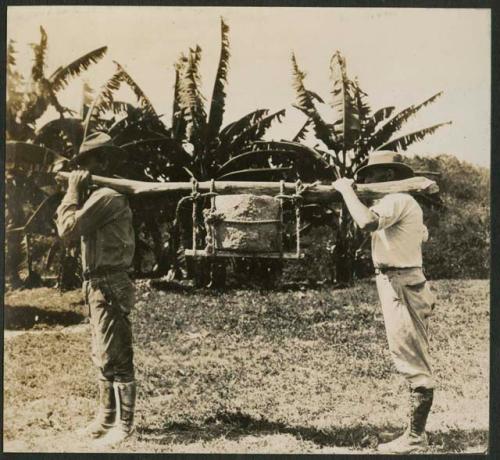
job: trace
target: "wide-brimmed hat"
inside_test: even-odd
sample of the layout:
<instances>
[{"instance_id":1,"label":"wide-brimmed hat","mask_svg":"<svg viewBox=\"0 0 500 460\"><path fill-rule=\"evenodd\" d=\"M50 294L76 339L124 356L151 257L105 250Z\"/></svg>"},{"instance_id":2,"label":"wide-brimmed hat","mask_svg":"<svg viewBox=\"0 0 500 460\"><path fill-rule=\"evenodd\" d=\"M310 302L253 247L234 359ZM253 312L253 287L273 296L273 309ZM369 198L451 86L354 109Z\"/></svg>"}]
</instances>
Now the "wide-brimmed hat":
<instances>
[{"instance_id":1,"label":"wide-brimmed hat","mask_svg":"<svg viewBox=\"0 0 500 460\"><path fill-rule=\"evenodd\" d=\"M86 137L80 147L78 154L71 159L71 164L74 165L80 164L84 162L94 155L100 155L105 154L111 162L118 161L124 161L127 155L127 151L113 144L112 139L108 134L101 132L96 132Z\"/></svg>"},{"instance_id":2,"label":"wide-brimmed hat","mask_svg":"<svg viewBox=\"0 0 500 460\"><path fill-rule=\"evenodd\" d=\"M360 181L365 178L367 172L376 167L378 168L385 167L393 169L397 174L396 180L406 179L414 176L414 171L410 166L402 162L402 158L400 154L392 151L374 151L369 154L369 158L367 163L356 171L356 180Z\"/></svg>"}]
</instances>

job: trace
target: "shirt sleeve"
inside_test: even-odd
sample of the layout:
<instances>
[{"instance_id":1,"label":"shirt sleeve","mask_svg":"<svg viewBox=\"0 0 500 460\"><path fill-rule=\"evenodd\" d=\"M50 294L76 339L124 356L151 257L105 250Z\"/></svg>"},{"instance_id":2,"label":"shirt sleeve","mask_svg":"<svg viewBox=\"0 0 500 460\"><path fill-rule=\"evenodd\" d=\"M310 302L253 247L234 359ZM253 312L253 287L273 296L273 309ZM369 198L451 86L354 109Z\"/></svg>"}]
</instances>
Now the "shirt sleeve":
<instances>
[{"instance_id":1,"label":"shirt sleeve","mask_svg":"<svg viewBox=\"0 0 500 460\"><path fill-rule=\"evenodd\" d=\"M113 220L124 210L124 203L125 197L113 191L106 192L102 189L93 193L80 209L78 209L78 197L71 194L66 194L57 210L56 224L59 236L65 239L76 239L84 235L92 232Z\"/></svg>"},{"instance_id":2,"label":"shirt sleeve","mask_svg":"<svg viewBox=\"0 0 500 460\"><path fill-rule=\"evenodd\" d=\"M401 194L390 194L385 196L376 204L369 209L379 217L377 230L381 230L390 227L400 221L404 215L411 198L409 195Z\"/></svg>"}]
</instances>

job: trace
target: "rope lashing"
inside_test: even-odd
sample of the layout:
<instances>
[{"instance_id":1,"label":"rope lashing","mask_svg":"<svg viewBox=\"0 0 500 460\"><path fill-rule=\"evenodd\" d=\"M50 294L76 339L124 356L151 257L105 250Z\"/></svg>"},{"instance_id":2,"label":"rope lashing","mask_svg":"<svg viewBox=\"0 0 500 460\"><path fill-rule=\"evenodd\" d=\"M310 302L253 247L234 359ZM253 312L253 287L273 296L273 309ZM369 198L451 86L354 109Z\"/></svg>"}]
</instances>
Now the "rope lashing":
<instances>
[{"instance_id":1,"label":"rope lashing","mask_svg":"<svg viewBox=\"0 0 500 460\"><path fill-rule=\"evenodd\" d=\"M213 254L215 247L215 230L213 225L208 225L208 230L206 245L206 250L208 254ZM205 195L210 197L210 201L211 205L210 210L210 215L215 217L216 212L216 208L215 197L218 195L215 191L215 183L214 179L211 179L210 184L210 191ZM207 221L207 219L204 220Z\"/></svg>"},{"instance_id":2,"label":"rope lashing","mask_svg":"<svg viewBox=\"0 0 500 460\"><path fill-rule=\"evenodd\" d=\"M200 193L198 190L199 185L197 180L193 178L191 181L192 189L191 194L180 199L176 208L176 215L175 224L180 222L179 217L181 206L187 201L192 201L192 248L196 254L197 246L197 238L198 216L198 202L202 199L207 198L211 198L211 207L210 212L215 214L215 197L219 195L215 191L215 181L211 181L210 191L205 193ZM209 235L209 239L214 236L213 235Z\"/></svg>"},{"instance_id":3,"label":"rope lashing","mask_svg":"<svg viewBox=\"0 0 500 460\"><path fill-rule=\"evenodd\" d=\"M296 231L296 256L300 259L301 253L301 207L304 199L303 193L319 184L319 181L311 184L303 184L299 179L295 183L295 190L291 193L286 193L284 180L280 180L280 192L272 198L279 200L279 220L272 219L254 220L250 221L235 219L226 219L224 215L217 212L216 207L216 198L219 194L216 191L215 179L210 181L210 187L208 192L204 193L199 193L199 183L194 177L191 181L191 194L180 199L176 208L176 222L179 221L178 217L181 207L185 202L190 200L192 203L192 220L193 224L192 233L192 256L196 256L198 231L198 203L200 199L210 198L210 208L204 211L204 221L207 229L205 254L210 255L215 255L215 225L222 221L229 223L240 224L279 224L281 238L285 229L284 220L284 204L285 200L292 203L295 209ZM282 242L279 246L281 255L285 254Z\"/></svg>"},{"instance_id":4,"label":"rope lashing","mask_svg":"<svg viewBox=\"0 0 500 460\"><path fill-rule=\"evenodd\" d=\"M295 208L296 232L296 253L298 257L300 257L301 247L301 238L300 234L301 226L301 207L303 200L303 193L321 183L317 181L311 184L304 184L299 180L296 181L295 186L295 193L291 194L285 194L284 180L280 180L280 193L273 198L280 200L280 223L282 230L284 229L283 212L283 204L285 200L291 201Z\"/></svg>"},{"instance_id":5,"label":"rope lashing","mask_svg":"<svg viewBox=\"0 0 500 460\"><path fill-rule=\"evenodd\" d=\"M191 196L192 200L192 219L193 223L192 234L192 246L193 252L196 256L196 252L197 226L197 202L200 195L198 191L198 181L193 178L191 182L192 188Z\"/></svg>"},{"instance_id":6,"label":"rope lashing","mask_svg":"<svg viewBox=\"0 0 500 460\"><path fill-rule=\"evenodd\" d=\"M215 181L212 179L210 182L210 191L202 194L198 190L198 181L194 177L191 181L192 187L191 195L188 197L192 202L192 218L193 222L192 247L195 255L196 254L197 244L196 246L197 232L198 220L197 205L198 201L202 198L210 198L211 202L211 212L215 214L215 197L218 195L215 190ZM213 235L209 235L212 237L213 242Z\"/></svg>"},{"instance_id":7,"label":"rope lashing","mask_svg":"<svg viewBox=\"0 0 500 460\"><path fill-rule=\"evenodd\" d=\"M285 184L284 180L280 180L280 192L277 198L279 199L280 206L279 209L279 217L280 223L279 221L280 241L279 247L280 251L280 257L282 257L283 253L283 238L284 226L283 207L285 192Z\"/></svg>"},{"instance_id":8,"label":"rope lashing","mask_svg":"<svg viewBox=\"0 0 500 460\"><path fill-rule=\"evenodd\" d=\"M300 180L297 180L295 189L296 189L294 197L295 201L295 206L296 228L296 249L297 257L300 257L301 245L300 226L301 228L301 214L300 212L303 199L302 194L305 188Z\"/></svg>"},{"instance_id":9,"label":"rope lashing","mask_svg":"<svg viewBox=\"0 0 500 460\"><path fill-rule=\"evenodd\" d=\"M197 198L210 198L218 196L219 194L215 192L207 192L205 193L198 193Z\"/></svg>"}]
</instances>

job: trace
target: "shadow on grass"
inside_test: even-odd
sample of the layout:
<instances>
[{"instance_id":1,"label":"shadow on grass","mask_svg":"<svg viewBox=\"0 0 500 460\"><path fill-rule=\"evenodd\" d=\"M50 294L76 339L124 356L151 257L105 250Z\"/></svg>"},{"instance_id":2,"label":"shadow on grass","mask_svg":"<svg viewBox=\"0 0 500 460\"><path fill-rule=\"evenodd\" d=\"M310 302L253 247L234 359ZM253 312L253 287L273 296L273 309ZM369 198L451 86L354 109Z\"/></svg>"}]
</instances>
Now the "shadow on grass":
<instances>
[{"instance_id":1,"label":"shadow on grass","mask_svg":"<svg viewBox=\"0 0 500 460\"><path fill-rule=\"evenodd\" d=\"M56 325L67 326L79 324L86 318L80 313L72 311L54 311L42 309L31 306L19 306L13 307L5 304L4 309L4 326L6 330L21 330L30 329L37 325L41 325L56 326Z\"/></svg>"},{"instance_id":2,"label":"shadow on grass","mask_svg":"<svg viewBox=\"0 0 500 460\"><path fill-rule=\"evenodd\" d=\"M242 291L246 292L273 293L281 293L301 291L318 291L336 289L343 289L354 286L342 285L307 284L299 283L289 283L268 288L260 286L231 285L221 288L196 287L190 284L177 281L151 280L149 286L157 291L180 293L185 294L202 295L208 297L217 297L222 293L227 294L231 294Z\"/></svg>"},{"instance_id":3,"label":"shadow on grass","mask_svg":"<svg viewBox=\"0 0 500 460\"><path fill-rule=\"evenodd\" d=\"M324 429L296 425L291 426L279 421L270 421L264 418L256 418L240 412L220 412L214 416L206 419L203 424L181 423L166 423L163 429L137 427L137 431L142 439L146 441L150 438L154 438L154 442L162 445L172 443L191 443L199 441L207 442L222 437L235 440L250 435L290 434L298 439L311 442L321 447L340 447L356 449L375 449L380 442L386 442L401 434L404 428L386 425L382 426L377 426L366 424L358 424L342 427L334 426ZM428 433L429 441L429 451L438 452L461 452L471 446L486 445L488 438L487 430L451 430L446 432L434 432ZM386 438L381 437L381 433L385 434Z\"/></svg>"}]
</instances>

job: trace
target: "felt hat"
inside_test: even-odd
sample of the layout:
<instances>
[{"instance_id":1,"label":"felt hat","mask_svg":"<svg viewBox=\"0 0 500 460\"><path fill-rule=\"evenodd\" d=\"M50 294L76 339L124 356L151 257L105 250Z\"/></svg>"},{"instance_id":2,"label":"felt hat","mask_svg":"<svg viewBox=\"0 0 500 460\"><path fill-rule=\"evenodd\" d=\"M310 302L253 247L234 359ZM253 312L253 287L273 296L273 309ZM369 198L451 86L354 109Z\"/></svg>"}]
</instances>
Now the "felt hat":
<instances>
[{"instance_id":1,"label":"felt hat","mask_svg":"<svg viewBox=\"0 0 500 460\"><path fill-rule=\"evenodd\" d=\"M402 162L402 158L400 154L390 151L374 151L369 154L368 162L356 171L356 180L359 181L363 179L368 171L374 168L386 167L394 170L397 176L394 180L398 180L410 178L414 176L414 171L410 166Z\"/></svg>"},{"instance_id":2,"label":"felt hat","mask_svg":"<svg viewBox=\"0 0 500 460\"><path fill-rule=\"evenodd\" d=\"M86 137L80 147L78 154L71 159L71 164L74 165L80 164L84 162L92 156L98 154L103 154L107 156L111 162L118 161L123 161L126 157L128 151L112 144L112 139L108 134L101 132L96 132Z\"/></svg>"}]
</instances>

